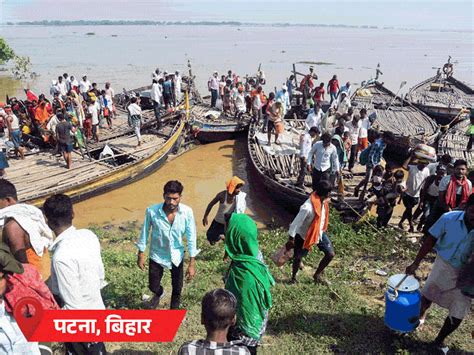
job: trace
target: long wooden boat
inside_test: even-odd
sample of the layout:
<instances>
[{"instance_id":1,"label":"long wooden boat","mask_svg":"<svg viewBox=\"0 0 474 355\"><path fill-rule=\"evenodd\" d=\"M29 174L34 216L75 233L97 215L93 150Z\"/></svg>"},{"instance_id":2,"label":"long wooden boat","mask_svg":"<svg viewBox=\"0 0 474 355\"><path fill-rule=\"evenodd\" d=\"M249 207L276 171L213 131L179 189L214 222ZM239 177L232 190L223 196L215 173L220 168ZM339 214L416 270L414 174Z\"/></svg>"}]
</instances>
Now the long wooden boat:
<instances>
[{"instance_id":1,"label":"long wooden boat","mask_svg":"<svg viewBox=\"0 0 474 355\"><path fill-rule=\"evenodd\" d=\"M283 149L282 154L270 154L265 147L267 144L266 139L261 136L261 127L256 123L251 123L249 128L248 139L248 150L251 166L264 187L275 200L292 212L297 212L299 208L309 196L311 192L311 175L306 174L304 185L300 187L296 185L300 169L300 160L297 148L300 134L304 129L305 125L305 120L286 120L286 130L284 134L291 134L292 136L286 139L288 146L284 143L282 145ZM332 198L332 206L342 214L343 218L347 221L353 221L359 219L361 215L367 212L367 204L352 196L346 197L343 200ZM351 192L354 188L363 178L364 173L362 171L354 175L353 178L345 182L347 192Z\"/></svg>"},{"instance_id":2,"label":"long wooden boat","mask_svg":"<svg viewBox=\"0 0 474 355\"><path fill-rule=\"evenodd\" d=\"M424 112L434 118L439 125L449 125L455 123L453 121L458 115L463 108L467 108L474 107L474 89L467 84L460 81L451 76L444 75L440 73L418 84L411 88L407 95L407 100Z\"/></svg>"},{"instance_id":3,"label":"long wooden boat","mask_svg":"<svg viewBox=\"0 0 474 355\"><path fill-rule=\"evenodd\" d=\"M467 160L469 170L474 168L474 151L467 151L467 146L469 138L466 134L470 122L468 119L457 123L448 130L440 139L438 143L438 155L448 154L455 160L460 159Z\"/></svg>"},{"instance_id":4,"label":"long wooden boat","mask_svg":"<svg viewBox=\"0 0 474 355\"><path fill-rule=\"evenodd\" d=\"M209 100L205 100L201 103L194 103L190 110L191 123L194 135L201 143L206 143L215 142L232 139L241 134L245 134L248 130L251 119L250 115L244 114L240 120L234 118L234 116L213 110L210 106Z\"/></svg>"},{"instance_id":5,"label":"long wooden boat","mask_svg":"<svg viewBox=\"0 0 474 355\"><path fill-rule=\"evenodd\" d=\"M28 156L23 160L11 161L7 177L17 188L20 201L39 205L43 203L45 199L54 194L61 193L69 195L75 202L95 196L138 180L158 169L166 160L173 147L178 144L185 125L179 114L169 118L163 128L158 132L154 132L151 124L145 122L142 137L142 143L141 147L136 147L137 141L132 131L127 127L125 113L121 112L120 117L113 122L117 126L113 135L105 135L100 142L88 145L91 158L83 157L75 149L72 154L73 163L71 169L66 169L62 157L48 152L43 152ZM106 145L114 152L114 158L99 158L100 154Z\"/></svg>"},{"instance_id":6,"label":"long wooden boat","mask_svg":"<svg viewBox=\"0 0 474 355\"><path fill-rule=\"evenodd\" d=\"M386 155L396 161L402 162L408 155L408 148L420 143L434 144L439 135L440 130L436 122L423 112L404 99L400 97L388 89L381 83L375 81L360 88L352 95L351 100L356 110L366 108L369 115L375 112L377 117L374 126L381 131L386 131L391 132L397 137L397 141L386 149Z\"/></svg>"}]
</instances>

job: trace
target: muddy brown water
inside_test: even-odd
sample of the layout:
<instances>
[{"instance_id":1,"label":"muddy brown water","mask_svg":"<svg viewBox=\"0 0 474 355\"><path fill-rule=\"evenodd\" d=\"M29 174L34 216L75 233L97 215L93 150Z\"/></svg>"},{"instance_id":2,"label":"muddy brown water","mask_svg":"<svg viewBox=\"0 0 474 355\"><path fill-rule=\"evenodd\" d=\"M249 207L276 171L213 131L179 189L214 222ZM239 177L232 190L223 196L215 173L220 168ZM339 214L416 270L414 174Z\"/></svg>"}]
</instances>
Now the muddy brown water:
<instances>
[{"instance_id":1,"label":"muddy brown water","mask_svg":"<svg viewBox=\"0 0 474 355\"><path fill-rule=\"evenodd\" d=\"M200 146L166 162L160 169L148 177L129 185L96 197L75 204L75 224L79 227L86 227L92 224L98 225L117 224L133 221L143 222L145 209L150 205L162 202L162 193L164 184L169 180L178 179L184 186L182 202L193 208L198 230L202 234L206 229L202 224L202 218L208 203L219 192L225 189L225 181L235 175L239 176L247 182L243 189L247 194L247 213L255 219L259 228L266 228L270 226L288 226L293 216L286 210L284 205L280 205L273 201L256 176L250 169L247 152L247 144L244 136L234 141L226 141ZM217 210L217 205L210 213L209 223Z\"/></svg>"}]
</instances>

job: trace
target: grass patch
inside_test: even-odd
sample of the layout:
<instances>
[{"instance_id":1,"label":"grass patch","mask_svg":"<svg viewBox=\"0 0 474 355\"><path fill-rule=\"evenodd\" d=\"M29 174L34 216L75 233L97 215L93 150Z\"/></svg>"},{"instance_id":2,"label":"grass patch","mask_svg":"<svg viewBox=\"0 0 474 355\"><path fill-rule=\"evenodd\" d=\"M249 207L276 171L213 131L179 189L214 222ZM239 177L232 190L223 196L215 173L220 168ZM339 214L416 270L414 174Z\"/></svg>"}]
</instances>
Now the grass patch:
<instances>
[{"instance_id":1,"label":"grass patch","mask_svg":"<svg viewBox=\"0 0 474 355\"><path fill-rule=\"evenodd\" d=\"M259 237L261 249L277 282L272 291L273 301L267 332L259 352L265 354L309 354L333 352L364 353L433 353L428 342L433 341L448 312L435 306L429 314L424 332L401 337L393 335L383 324L384 306L383 296L386 286L387 277L376 276L375 270L382 269L391 274L400 273L413 259L418 247L398 231L386 230L376 233L365 224L355 224L351 226L343 224L335 214L331 214L329 234L335 246L336 257L326 272L326 278L332 282L330 287L313 285L312 276L322 254L315 249L303 260L307 268L299 274L299 283L295 285L287 284L291 270L290 264L278 269L269 259L272 253L287 240L287 231L282 229L262 232ZM107 307L124 309L131 308L138 309L142 307L141 296L150 293L147 287L149 273L140 271L136 265L136 249L134 244L139 232L139 224L131 224L118 228L91 228L98 234L101 241L108 285L104 291L104 297ZM223 244L210 247L202 234L197 243L202 250L197 259L197 274L195 280L184 285L182 306L189 311L173 343L168 344L150 343L107 343L108 352L127 353L139 350L159 354L176 353L183 341L201 338L206 334L200 322L200 301L205 292L223 286L222 277L228 266L222 261ZM448 340L450 347L460 353L473 350L470 332L474 325L472 320L465 320L461 326ZM162 303L162 307L169 307L171 289L169 272L165 272L163 283L167 295ZM423 277L427 276L431 260L422 266Z\"/></svg>"}]
</instances>

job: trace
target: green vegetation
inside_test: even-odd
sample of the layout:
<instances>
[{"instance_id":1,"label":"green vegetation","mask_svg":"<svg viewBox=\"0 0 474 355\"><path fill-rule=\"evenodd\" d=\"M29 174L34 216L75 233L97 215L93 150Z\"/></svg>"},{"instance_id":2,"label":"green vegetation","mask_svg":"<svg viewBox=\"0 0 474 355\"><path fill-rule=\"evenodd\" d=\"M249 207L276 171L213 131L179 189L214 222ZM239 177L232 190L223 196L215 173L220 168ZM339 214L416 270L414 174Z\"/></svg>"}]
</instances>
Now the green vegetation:
<instances>
[{"instance_id":1,"label":"green vegetation","mask_svg":"<svg viewBox=\"0 0 474 355\"><path fill-rule=\"evenodd\" d=\"M434 353L428 343L433 340L448 312L437 307L432 308L423 332L400 337L394 335L383 325L384 300L387 278L376 275L374 271L381 269L391 274L400 273L412 260L419 246L400 233L390 230L375 232L366 224L347 225L342 223L336 215L332 214L329 233L334 243L336 257L327 270L326 277L331 283L330 287L312 284L312 275L322 255L315 249L304 261L306 267L299 275L299 283L293 286L287 283L292 268L286 264L281 270L271 262L270 257L287 239L286 230L278 229L259 234L260 246L277 282L272 292L274 305L271 311L269 323L260 354L308 354L334 352L363 353L402 353L415 352ZM118 228L92 228L100 236L108 284L103 295L109 308L142 308L142 294L150 294L147 285L148 273L140 271L136 265L136 249L134 244L141 226L131 224ZM209 246L204 236L199 236L199 246L202 250L197 259L197 274L195 280L184 285L182 305L189 312L173 343L168 344L146 343L122 343L108 344L108 350L124 354L136 350L145 350L160 354L176 352L184 341L203 337L206 333L200 323L200 301L206 291L222 286L222 277L228 266L222 261L223 245ZM472 320L467 320L448 340L448 344L456 350L473 351L470 332L474 325ZM169 273L165 273L164 284L167 294L162 303L163 308L168 308L171 289ZM420 274L423 278L427 276L432 259L421 265Z\"/></svg>"},{"instance_id":2,"label":"green vegetation","mask_svg":"<svg viewBox=\"0 0 474 355\"><path fill-rule=\"evenodd\" d=\"M0 37L0 65L2 65L15 58L15 54L13 50L7 43L4 38Z\"/></svg>"},{"instance_id":3,"label":"green vegetation","mask_svg":"<svg viewBox=\"0 0 474 355\"><path fill-rule=\"evenodd\" d=\"M14 60L14 64L11 70L12 74L15 79L24 79L29 75L31 67L31 62L29 56L20 56L16 55L12 48L8 45L4 38L0 37L0 65L4 65L11 60Z\"/></svg>"}]
</instances>

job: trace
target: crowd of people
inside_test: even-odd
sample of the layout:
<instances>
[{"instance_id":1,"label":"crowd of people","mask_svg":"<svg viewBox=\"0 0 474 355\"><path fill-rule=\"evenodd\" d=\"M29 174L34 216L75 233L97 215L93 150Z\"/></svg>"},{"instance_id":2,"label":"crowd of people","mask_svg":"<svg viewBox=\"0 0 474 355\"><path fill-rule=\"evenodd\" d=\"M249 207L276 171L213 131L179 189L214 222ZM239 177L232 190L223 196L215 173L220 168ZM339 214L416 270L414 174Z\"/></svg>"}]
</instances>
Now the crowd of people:
<instances>
[{"instance_id":1,"label":"crowd of people","mask_svg":"<svg viewBox=\"0 0 474 355\"><path fill-rule=\"evenodd\" d=\"M423 243L413 263L406 268L406 274L414 274L424 258L433 248L438 254L422 292L420 324L424 324L427 311L433 302L450 311L435 340L436 346L443 347L446 337L456 330L469 312L473 293L472 285L474 218L473 174L468 172L467 162L444 155L435 163L420 159L414 152L400 169L383 161L384 150L394 139L393 134L372 129L376 118L362 108L357 113L350 103L350 82L340 88L335 75L328 84L329 108L324 114L325 84L311 84L317 77L311 67L299 88L309 112L300 142L300 173L296 184L303 187L307 172L311 173L312 191L289 226L285 250L293 250L291 283L295 283L304 257L316 246L324 255L312 276L315 282L328 285L323 273L336 255L328 230L330 223L329 202L332 191L345 168L350 174L358 162L366 167L365 177L353 193L361 199L366 195L376 207L378 227L387 227L396 205L403 202L405 208L399 224L400 229L407 220L411 233L419 216L418 230L424 233ZM11 313L19 294L34 294L45 309L106 309L100 291L106 284L99 240L91 230L74 228L73 207L69 197L59 194L46 199L42 209L18 202L15 186L5 179L0 179L0 223L3 228L0 250L0 307L4 308L0 321L9 326L0 328L0 348L9 353L25 352L39 355L38 343L27 343ZM256 223L246 213L245 181L235 175L209 203L201 222L209 227L206 234L209 245L224 245L224 261L229 262L222 289L207 291L202 300L202 322L206 330L206 338L184 343L178 354L256 354L271 315L273 279L260 248ZM151 205L146 209L143 226L137 241L137 266L148 273L148 285L152 295L143 306L156 309L164 296L163 277L166 269L171 273L171 309L180 309L184 277L192 279L196 276L199 251L195 218L192 208L181 203L184 187L178 180L170 180L163 186L163 202ZM285 114L297 93L293 78L289 78L279 93L264 94L261 80L244 82L230 70L228 75L220 78L216 71L208 82L213 107L217 107L221 98L224 110L237 116L242 112L249 112L266 129L269 145L274 130L276 145ZM63 139L67 132L74 134L77 127L82 127L91 113L87 110L82 120L75 109L84 103L99 113L109 105L110 85L101 93L84 77L80 83L66 75L54 84L53 100L51 104L43 97L30 102L42 113L49 104L58 120L54 130L62 151L67 154L69 141ZM161 105L176 105L180 99L175 80L180 75L161 74L158 68L153 75L151 95L158 123ZM104 354L104 343L65 343L69 354ZM142 111L133 97L129 109L131 124L138 129L137 136L140 145L139 122ZM77 115L70 115L62 98L64 91ZM9 132L17 129L6 106ZM217 212L209 226L209 215L217 204ZM185 248L190 256L185 273ZM108 115L113 116L113 103Z\"/></svg>"},{"instance_id":2,"label":"crowd of people","mask_svg":"<svg viewBox=\"0 0 474 355\"><path fill-rule=\"evenodd\" d=\"M71 153L74 147L84 147L84 137L99 142L99 128L111 128L116 113L113 100L115 92L108 81L101 90L95 82L91 83L85 74L79 82L74 77L66 73L51 82L50 92L51 98L47 98L45 94L36 95L31 90L25 90L26 100L19 100L14 97L10 98L6 105L1 103L0 112L0 134L4 148L0 156L0 167L3 171L8 165L6 152L12 148L17 158L24 159L25 150L29 149L34 152L41 148L48 147L56 148L56 152L64 156L67 168L71 168Z\"/></svg>"}]
</instances>

